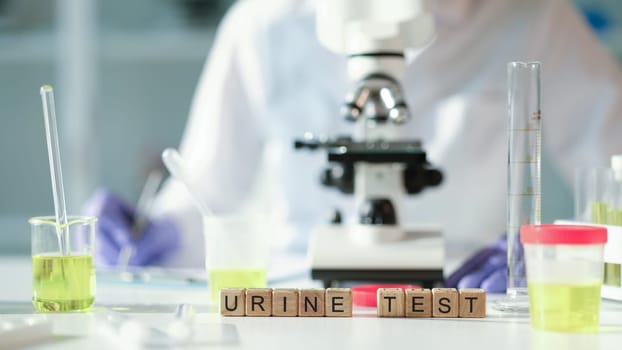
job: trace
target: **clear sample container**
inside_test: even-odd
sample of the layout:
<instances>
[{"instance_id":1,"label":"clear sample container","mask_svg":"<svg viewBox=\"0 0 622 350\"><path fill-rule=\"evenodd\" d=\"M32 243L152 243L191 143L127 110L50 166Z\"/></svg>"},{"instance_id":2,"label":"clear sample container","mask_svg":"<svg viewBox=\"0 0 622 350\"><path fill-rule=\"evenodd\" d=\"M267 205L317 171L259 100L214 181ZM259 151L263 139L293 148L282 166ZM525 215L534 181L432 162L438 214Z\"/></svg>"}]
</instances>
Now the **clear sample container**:
<instances>
[{"instance_id":1,"label":"clear sample container","mask_svg":"<svg viewBox=\"0 0 622 350\"><path fill-rule=\"evenodd\" d=\"M95 297L95 270L93 261L94 249L95 225L97 219L93 217L69 217L66 225L59 225L53 216L34 217L29 220L31 228L32 278L33 296L32 301L36 310L42 312L63 312L88 310L93 305ZM61 234L66 236L61 238Z\"/></svg>"},{"instance_id":2,"label":"clear sample container","mask_svg":"<svg viewBox=\"0 0 622 350\"><path fill-rule=\"evenodd\" d=\"M532 326L536 329L564 332L594 332L598 330L599 321L600 293L603 276L603 251L607 238L607 228L575 225L523 225L521 229L521 241L524 245L526 262L528 291Z\"/></svg>"},{"instance_id":3,"label":"clear sample container","mask_svg":"<svg viewBox=\"0 0 622 350\"><path fill-rule=\"evenodd\" d=\"M217 303L219 299L219 292L221 288L262 288L267 286L267 269L269 249L269 226L267 220L257 216L203 216L203 226L205 239L206 265L208 276L208 284L212 303Z\"/></svg>"}]
</instances>

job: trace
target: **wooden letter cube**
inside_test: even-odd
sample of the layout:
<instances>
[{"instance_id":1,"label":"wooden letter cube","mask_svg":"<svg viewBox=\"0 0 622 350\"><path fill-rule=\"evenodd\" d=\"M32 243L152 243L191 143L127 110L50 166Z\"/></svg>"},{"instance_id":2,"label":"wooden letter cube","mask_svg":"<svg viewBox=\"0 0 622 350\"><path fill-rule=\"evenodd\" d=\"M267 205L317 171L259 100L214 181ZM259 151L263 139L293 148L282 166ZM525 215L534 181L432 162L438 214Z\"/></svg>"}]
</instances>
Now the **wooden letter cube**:
<instances>
[{"instance_id":1,"label":"wooden letter cube","mask_svg":"<svg viewBox=\"0 0 622 350\"><path fill-rule=\"evenodd\" d=\"M459 289L459 317L466 318L484 318L486 315L486 294L483 289L473 288L469 288L465 289Z\"/></svg>"},{"instance_id":2,"label":"wooden letter cube","mask_svg":"<svg viewBox=\"0 0 622 350\"><path fill-rule=\"evenodd\" d=\"M246 316L271 316L272 308L272 289L268 288L256 288L252 289L246 289Z\"/></svg>"},{"instance_id":3,"label":"wooden letter cube","mask_svg":"<svg viewBox=\"0 0 622 350\"><path fill-rule=\"evenodd\" d=\"M433 300L432 307L432 313L433 317L454 318L459 317L459 295L457 290L453 288L433 288L432 291L432 296Z\"/></svg>"},{"instance_id":4,"label":"wooden letter cube","mask_svg":"<svg viewBox=\"0 0 622 350\"><path fill-rule=\"evenodd\" d=\"M432 317L432 295L430 289L417 289L409 288L405 290L405 317Z\"/></svg>"},{"instance_id":5,"label":"wooden letter cube","mask_svg":"<svg viewBox=\"0 0 622 350\"><path fill-rule=\"evenodd\" d=\"M298 289L274 289L272 296L272 306L273 304L272 313L273 316L298 316Z\"/></svg>"},{"instance_id":6,"label":"wooden letter cube","mask_svg":"<svg viewBox=\"0 0 622 350\"><path fill-rule=\"evenodd\" d=\"M379 288L377 291L377 312L379 317L404 317L404 291L399 288Z\"/></svg>"},{"instance_id":7,"label":"wooden letter cube","mask_svg":"<svg viewBox=\"0 0 622 350\"><path fill-rule=\"evenodd\" d=\"M220 291L220 311L221 315L226 316L245 316L245 288L222 288Z\"/></svg>"},{"instance_id":8,"label":"wooden letter cube","mask_svg":"<svg viewBox=\"0 0 622 350\"><path fill-rule=\"evenodd\" d=\"M320 317L324 316L325 308L325 289L300 289L299 292L298 306L299 316L304 317Z\"/></svg>"},{"instance_id":9,"label":"wooden letter cube","mask_svg":"<svg viewBox=\"0 0 622 350\"><path fill-rule=\"evenodd\" d=\"M352 317L352 292L350 288L327 288L325 296L325 317Z\"/></svg>"}]
</instances>

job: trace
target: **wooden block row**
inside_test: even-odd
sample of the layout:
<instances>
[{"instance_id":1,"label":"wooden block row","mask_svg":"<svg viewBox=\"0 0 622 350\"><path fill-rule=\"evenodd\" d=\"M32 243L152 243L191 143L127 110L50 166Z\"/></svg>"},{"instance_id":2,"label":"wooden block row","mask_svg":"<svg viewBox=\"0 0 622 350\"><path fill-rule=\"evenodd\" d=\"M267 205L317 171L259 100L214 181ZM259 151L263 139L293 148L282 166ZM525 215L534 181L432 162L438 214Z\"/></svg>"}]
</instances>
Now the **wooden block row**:
<instances>
[{"instance_id":1,"label":"wooden block row","mask_svg":"<svg viewBox=\"0 0 622 350\"><path fill-rule=\"evenodd\" d=\"M228 288L220 290L220 311L223 316L232 316L323 317L352 317L352 289L344 288L312 289L277 289L261 288L255 289L233 288ZM406 317L483 318L486 314L486 292L482 289L462 289L458 290L451 288L417 289L382 288L377 291L377 312L379 317Z\"/></svg>"},{"instance_id":2,"label":"wooden block row","mask_svg":"<svg viewBox=\"0 0 622 350\"><path fill-rule=\"evenodd\" d=\"M462 289L458 290L451 288L417 289L382 288L377 291L378 305L377 311L379 317L432 317L455 318L459 317L464 318L483 318L486 314L486 292L482 289Z\"/></svg>"},{"instance_id":3,"label":"wooden block row","mask_svg":"<svg viewBox=\"0 0 622 350\"><path fill-rule=\"evenodd\" d=\"M225 288L220 290L220 311L223 316L262 316L293 317L297 316L304 317L352 317L352 298L351 289L345 288L311 289L275 289L263 288L255 289L233 288Z\"/></svg>"}]
</instances>

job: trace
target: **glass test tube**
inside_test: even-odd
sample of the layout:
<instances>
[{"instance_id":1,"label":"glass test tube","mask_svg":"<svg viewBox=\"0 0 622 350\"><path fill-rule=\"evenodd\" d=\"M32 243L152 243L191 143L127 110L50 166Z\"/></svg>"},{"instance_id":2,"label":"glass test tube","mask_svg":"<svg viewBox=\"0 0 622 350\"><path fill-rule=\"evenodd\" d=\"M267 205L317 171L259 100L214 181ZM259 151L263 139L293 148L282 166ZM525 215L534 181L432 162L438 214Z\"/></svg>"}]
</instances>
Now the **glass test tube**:
<instances>
[{"instance_id":1,"label":"glass test tube","mask_svg":"<svg viewBox=\"0 0 622 350\"><path fill-rule=\"evenodd\" d=\"M527 224L541 224L541 218L541 120L540 62L511 62L508 66L508 111L509 117L508 132L507 226L508 262L507 291L508 298L527 297L526 277L523 248L519 238L520 226Z\"/></svg>"},{"instance_id":2,"label":"glass test tube","mask_svg":"<svg viewBox=\"0 0 622 350\"><path fill-rule=\"evenodd\" d=\"M608 204L608 211L607 222L609 225L622 226L622 155L615 155L611 157L611 183L610 194Z\"/></svg>"},{"instance_id":3,"label":"glass test tube","mask_svg":"<svg viewBox=\"0 0 622 350\"><path fill-rule=\"evenodd\" d=\"M582 168L575 171L575 187L574 191L575 203L575 220L582 222L586 222L600 224L608 224L608 212L610 207L617 205L613 201L615 198L616 185L613 177L612 169L606 168Z\"/></svg>"}]
</instances>

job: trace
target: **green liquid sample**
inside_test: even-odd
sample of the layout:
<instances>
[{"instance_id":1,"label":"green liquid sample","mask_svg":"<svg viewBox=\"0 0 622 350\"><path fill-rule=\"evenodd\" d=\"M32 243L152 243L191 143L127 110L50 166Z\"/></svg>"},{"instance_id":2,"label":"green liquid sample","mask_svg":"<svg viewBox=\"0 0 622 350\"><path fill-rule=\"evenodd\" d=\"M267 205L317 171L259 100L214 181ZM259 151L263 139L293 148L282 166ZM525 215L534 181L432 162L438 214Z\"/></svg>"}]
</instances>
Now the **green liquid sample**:
<instances>
[{"instance_id":1,"label":"green liquid sample","mask_svg":"<svg viewBox=\"0 0 622 350\"><path fill-rule=\"evenodd\" d=\"M622 210L618 209L609 209L608 211L607 224L609 225L622 226Z\"/></svg>"},{"instance_id":2,"label":"green liquid sample","mask_svg":"<svg viewBox=\"0 0 622 350\"><path fill-rule=\"evenodd\" d=\"M610 208L606 202L601 201L591 202L591 222L598 224L611 225L622 226L622 209L618 209Z\"/></svg>"},{"instance_id":3,"label":"green liquid sample","mask_svg":"<svg viewBox=\"0 0 622 350\"><path fill-rule=\"evenodd\" d=\"M599 201L591 203L591 219L592 223L601 224L607 224L608 220L608 205L606 202Z\"/></svg>"},{"instance_id":4,"label":"green liquid sample","mask_svg":"<svg viewBox=\"0 0 622 350\"><path fill-rule=\"evenodd\" d=\"M542 284L529 282L528 287L531 321L534 328L551 331L568 332L597 332L599 324L600 290L601 285L596 283L593 284L581 285Z\"/></svg>"},{"instance_id":5,"label":"green liquid sample","mask_svg":"<svg viewBox=\"0 0 622 350\"><path fill-rule=\"evenodd\" d=\"M622 287L622 264L610 263L604 262L604 277L603 284L609 286L618 287Z\"/></svg>"},{"instance_id":6,"label":"green liquid sample","mask_svg":"<svg viewBox=\"0 0 622 350\"><path fill-rule=\"evenodd\" d=\"M33 285L33 305L37 311L46 312L59 312L85 310L90 308L94 302L95 288L95 272L91 256L48 256L38 255L32 257Z\"/></svg>"},{"instance_id":7,"label":"green liquid sample","mask_svg":"<svg viewBox=\"0 0 622 350\"><path fill-rule=\"evenodd\" d=\"M208 281L210 292L212 302L216 303L219 299L219 292L221 288L262 288L266 287L266 268L262 269L216 269L208 270Z\"/></svg>"}]
</instances>

